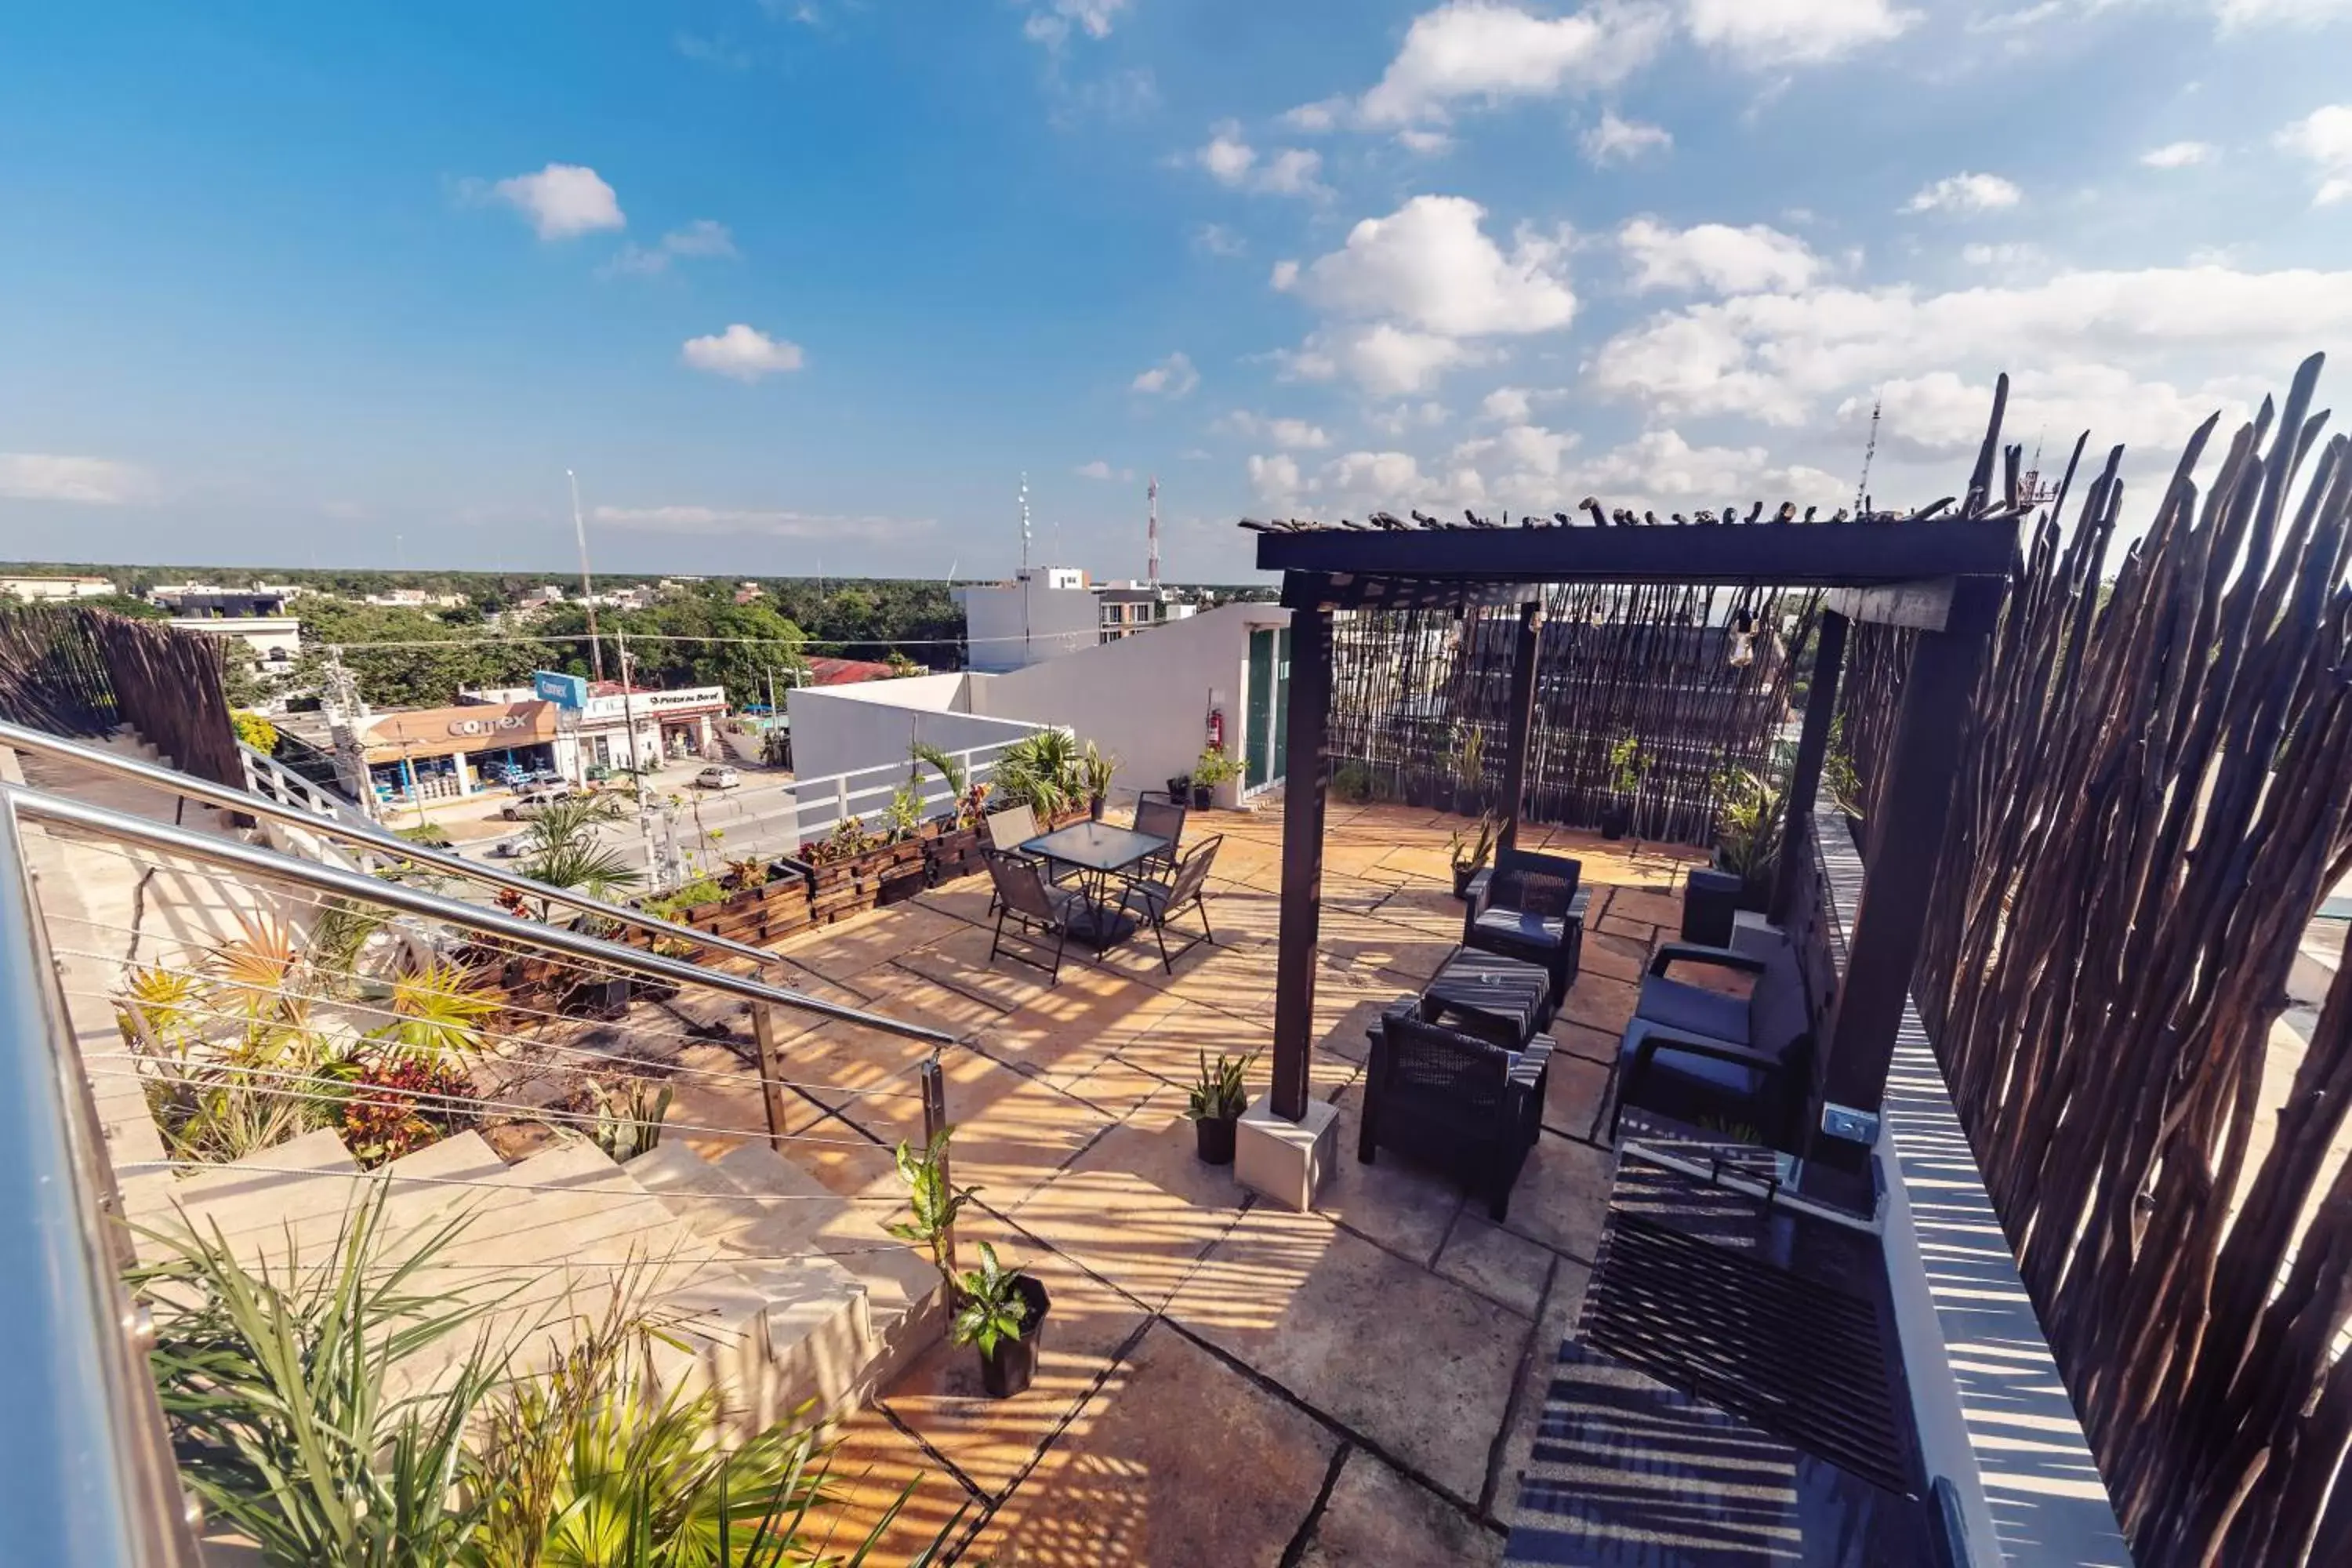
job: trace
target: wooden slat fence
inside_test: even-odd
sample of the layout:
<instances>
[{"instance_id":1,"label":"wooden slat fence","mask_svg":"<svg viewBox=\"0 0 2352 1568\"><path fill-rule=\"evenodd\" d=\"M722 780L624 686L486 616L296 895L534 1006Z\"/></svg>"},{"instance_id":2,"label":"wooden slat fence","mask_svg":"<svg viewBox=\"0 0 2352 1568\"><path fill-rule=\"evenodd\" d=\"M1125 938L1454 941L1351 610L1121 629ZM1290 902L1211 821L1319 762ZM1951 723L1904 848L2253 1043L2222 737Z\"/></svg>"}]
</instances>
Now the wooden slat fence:
<instances>
[{"instance_id":1,"label":"wooden slat fence","mask_svg":"<svg viewBox=\"0 0 2352 1568\"><path fill-rule=\"evenodd\" d=\"M102 736L127 723L184 770L213 782L242 787L244 777L224 689L224 647L216 637L85 606L0 605L0 713L19 723L68 736Z\"/></svg>"},{"instance_id":2,"label":"wooden slat fence","mask_svg":"<svg viewBox=\"0 0 2352 1568\"><path fill-rule=\"evenodd\" d=\"M2215 450L2215 419L2196 432L2139 540L2122 537L2121 447L2107 454L2063 530L2063 494L2037 528L1977 693L1915 990L1995 1204L2140 1564L2352 1563L2352 1487L2336 1484L2352 1442L2352 1363L2338 1355L2352 1318L2352 965L2338 968L2305 1048L2283 1029L2288 976L2307 925L2352 861L2352 446L2310 412L2320 361L2313 357L2286 395ZM1901 637L1857 627L1841 728L1866 798L1893 726Z\"/></svg>"},{"instance_id":3,"label":"wooden slat fence","mask_svg":"<svg viewBox=\"0 0 2352 1568\"><path fill-rule=\"evenodd\" d=\"M1713 844L1723 776L1733 770L1769 771L1776 735L1788 714L1790 672L1800 665L1817 613L1818 596L1759 589L1554 584L1541 591L1545 615L1538 669L1537 714L1528 775L1530 820L1595 828L1613 808L1632 807L1631 831L1650 840ZM1473 812L1499 803L1518 610L1489 607L1465 610L1357 611L1338 618L1330 736L1336 766L1354 766L1382 795ZM1617 790L1612 751L1631 738L1643 760L1639 787L1629 795ZM1484 738L1476 783L1465 785L1459 765L1465 734ZM1748 663L1733 664L1734 626L1749 626Z\"/></svg>"}]
</instances>

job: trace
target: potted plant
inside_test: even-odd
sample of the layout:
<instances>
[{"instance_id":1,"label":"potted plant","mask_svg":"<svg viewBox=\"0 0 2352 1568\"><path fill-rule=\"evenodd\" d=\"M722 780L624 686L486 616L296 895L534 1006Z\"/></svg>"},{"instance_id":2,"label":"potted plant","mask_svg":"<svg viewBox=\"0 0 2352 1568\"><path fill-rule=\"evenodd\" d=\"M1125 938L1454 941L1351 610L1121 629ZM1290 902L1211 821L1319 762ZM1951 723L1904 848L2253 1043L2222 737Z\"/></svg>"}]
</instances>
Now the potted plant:
<instances>
[{"instance_id":1,"label":"potted plant","mask_svg":"<svg viewBox=\"0 0 2352 1568\"><path fill-rule=\"evenodd\" d=\"M1202 1051L1200 1055L1200 1077L1189 1092L1188 1117L1195 1122L1197 1156L1206 1164L1229 1166L1234 1159L1237 1121L1248 1104L1244 1077L1250 1059L1221 1056L1213 1067Z\"/></svg>"},{"instance_id":2,"label":"potted plant","mask_svg":"<svg viewBox=\"0 0 2352 1568\"><path fill-rule=\"evenodd\" d=\"M950 1262L951 1234L957 1215L972 1200L974 1189L954 1187L949 1174L948 1156L953 1128L943 1126L919 1152L902 1141L895 1153L897 1168L908 1191L909 1218L885 1226L890 1236L925 1249L940 1278L952 1335L958 1344L974 1344L980 1351L983 1386L992 1397L1008 1397L1025 1389L1033 1373L1049 1300L1043 1285L1013 1269L1003 1269L989 1244L982 1243L982 1268L958 1276Z\"/></svg>"},{"instance_id":3,"label":"potted plant","mask_svg":"<svg viewBox=\"0 0 2352 1568\"><path fill-rule=\"evenodd\" d=\"M1108 794L1118 763L1118 757L1099 751L1094 742L1090 741L1086 743L1078 766L1092 820L1102 821L1106 811Z\"/></svg>"},{"instance_id":4,"label":"potted plant","mask_svg":"<svg viewBox=\"0 0 2352 1568\"><path fill-rule=\"evenodd\" d=\"M1612 840L1622 839L1631 829L1636 796L1650 764L1636 738L1629 734L1621 736L1612 742L1609 753L1611 787L1617 797L1603 811L1601 824L1603 837Z\"/></svg>"},{"instance_id":5,"label":"potted plant","mask_svg":"<svg viewBox=\"0 0 2352 1568\"><path fill-rule=\"evenodd\" d=\"M1780 855L1783 811L1780 793L1755 772L1741 771L1717 782L1721 816L1714 858L1716 868L1741 878L1740 909L1761 912L1768 909Z\"/></svg>"},{"instance_id":6,"label":"potted plant","mask_svg":"<svg viewBox=\"0 0 2352 1568\"><path fill-rule=\"evenodd\" d=\"M991 1243L980 1242L981 1268L964 1272L958 1282L950 1334L955 1343L974 1345L980 1352L982 1388L990 1397L1003 1399L1021 1394L1030 1385L1042 1349L1042 1336L1051 1300L1043 1283L1015 1268L1004 1268Z\"/></svg>"},{"instance_id":7,"label":"potted plant","mask_svg":"<svg viewBox=\"0 0 2352 1568\"><path fill-rule=\"evenodd\" d=\"M1486 807L1484 764L1485 731L1476 725L1465 721L1456 725L1456 744L1454 750L1454 809L1465 816L1475 811L1483 813Z\"/></svg>"},{"instance_id":8,"label":"potted plant","mask_svg":"<svg viewBox=\"0 0 2352 1568\"><path fill-rule=\"evenodd\" d=\"M1496 843L1497 826L1492 813L1481 815L1475 837L1464 830L1457 830L1450 837L1449 849L1454 879L1454 894L1458 899L1466 899L1471 878L1491 858Z\"/></svg>"},{"instance_id":9,"label":"potted plant","mask_svg":"<svg viewBox=\"0 0 2352 1568\"><path fill-rule=\"evenodd\" d=\"M1170 801L1178 805L1185 805L1191 798L1192 780L1189 774L1171 775L1166 781Z\"/></svg>"},{"instance_id":10,"label":"potted plant","mask_svg":"<svg viewBox=\"0 0 2352 1568\"><path fill-rule=\"evenodd\" d=\"M1212 746L1203 749L1196 760L1191 777L1192 803L1194 809L1208 810L1213 804L1213 792L1218 785L1240 776L1241 765L1219 748Z\"/></svg>"}]
</instances>

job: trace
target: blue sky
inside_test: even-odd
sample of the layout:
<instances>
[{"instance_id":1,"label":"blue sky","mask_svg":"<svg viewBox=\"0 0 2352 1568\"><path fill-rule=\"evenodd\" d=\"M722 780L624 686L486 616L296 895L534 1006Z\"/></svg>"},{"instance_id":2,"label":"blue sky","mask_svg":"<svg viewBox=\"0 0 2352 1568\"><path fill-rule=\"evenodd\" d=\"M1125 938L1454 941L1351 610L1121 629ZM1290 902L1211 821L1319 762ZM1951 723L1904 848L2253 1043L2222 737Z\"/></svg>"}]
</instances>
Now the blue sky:
<instances>
[{"instance_id":1,"label":"blue sky","mask_svg":"<svg viewBox=\"0 0 2352 1568\"><path fill-rule=\"evenodd\" d=\"M1622 0L1590 5L1370 0L700 0L363 7L86 3L0 18L0 555L558 570L571 556L563 469L578 469L600 564L629 570L971 575L1014 563L1018 476L1029 474L1039 556L1121 576L1141 572L1144 479L1160 475L1169 575L1232 580L1248 568L1236 517L1423 508L1710 507L1766 493L1833 506L1851 500L1872 399L1886 401L1874 492L1917 501L1959 488L1993 372L2016 378L2015 437L2128 439L2146 475L2215 406L2241 414L2308 351L2352 347L2352 0Z\"/></svg>"}]
</instances>

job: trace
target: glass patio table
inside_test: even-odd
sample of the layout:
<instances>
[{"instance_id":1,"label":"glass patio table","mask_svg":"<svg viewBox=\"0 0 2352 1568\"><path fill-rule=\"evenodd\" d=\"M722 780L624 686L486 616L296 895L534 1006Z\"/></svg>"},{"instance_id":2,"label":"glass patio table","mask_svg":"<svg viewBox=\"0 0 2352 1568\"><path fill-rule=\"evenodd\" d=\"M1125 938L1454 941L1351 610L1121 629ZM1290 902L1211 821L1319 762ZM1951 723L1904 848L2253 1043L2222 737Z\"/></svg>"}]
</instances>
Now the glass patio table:
<instances>
[{"instance_id":1,"label":"glass patio table","mask_svg":"<svg viewBox=\"0 0 2352 1568\"><path fill-rule=\"evenodd\" d=\"M1077 873L1076 883L1086 906L1081 918L1073 921L1072 934L1083 937L1098 954L1133 932L1138 922L1108 899L1111 880L1142 861L1168 852L1172 846L1167 838L1102 822L1084 821L1027 840L1019 847L1022 852L1069 867Z\"/></svg>"}]
</instances>

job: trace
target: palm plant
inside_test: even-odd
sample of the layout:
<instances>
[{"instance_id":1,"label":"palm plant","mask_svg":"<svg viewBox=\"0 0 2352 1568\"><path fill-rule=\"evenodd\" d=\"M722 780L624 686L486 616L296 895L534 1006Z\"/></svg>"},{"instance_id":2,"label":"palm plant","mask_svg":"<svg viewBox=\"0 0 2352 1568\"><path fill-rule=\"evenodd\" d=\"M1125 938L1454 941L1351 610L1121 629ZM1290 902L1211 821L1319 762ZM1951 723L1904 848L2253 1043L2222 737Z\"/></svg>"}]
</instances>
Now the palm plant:
<instances>
[{"instance_id":1,"label":"palm plant","mask_svg":"<svg viewBox=\"0 0 2352 1568\"><path fill-rule=\"evenodd\" d=\"M919 777L919 765L927 765L939 773L949 791L951 800L961 800L969 787L967 771L951 754L934 743L917 741L910 747L910 762L918 765L912 772Z\"/></svg>"},{"instance_id":2,"label":"palm plant","mask_svg":"<svg viewBox=\"0 0 2352 1568\"><path fill-rule=\"evenodd\" d=\"M499 1010L499 1002L474 984L466 968L448 960L437 960L404 970L393 979L389 1006L394 1017L367 1037L406 1052L441 1056L469 1056L483 1048L485 1022Z\"/></svg>"},{"instance_id":3,"label":"palm plant","mask_svg":"<svg viewBox=\"0 0 2352 1568\"><path fill-rule=\"evenodd\" d=\"M183 1479L213 1516L253 1541L272 1568L329 1563L342 1568L439 1568L458 1559L478 1528L480 1502L466 1500L463 1436L469 1414L500 1376L500 1361L478 1343L434 1396L392 1398L384 1387L390 1363L467 1331L486 1309L482 1304L415 1291L415 1276L456 1238L458 1224L442 1226L397 1259L382 1256L383 1190L348 1214L334 1250L323 1265L305 1268L298 1254L280 1273L248 1269L220 1234L155 1233L159 1260L132 1271L131 1287L157 1310L157 1331L150 1359Z\"/></svg>"},{"instance_id":4,"label":"palm plant","mask_svg":"<svg viewBox=\"0 0 2352 1568\"><path fill-rule=\"evenodd\" d=\"M551 802L531 821L525 836L525 857L520 868L523 875L553 888L606 900L625 892L643 881L643 871L631 864L620 849L597 841L595 829L618 818L619 811L608 801L597 795L576 795Z\"/></svg>"},{"instance_id":5,"label":"palm plant","mask_svg":"<svg viewBox=\"0 0 2352 1568\"><path fill-rule=\"evenodd\" d=\"M1036 731L1007 745L998 756L992 778L998 794L1027 804L1042 821L1066 813L1079 799L1084 782L1080 774L1081 759L1074 735L1066 730L1049 728Z\"/></svg>"}]
</instances>

